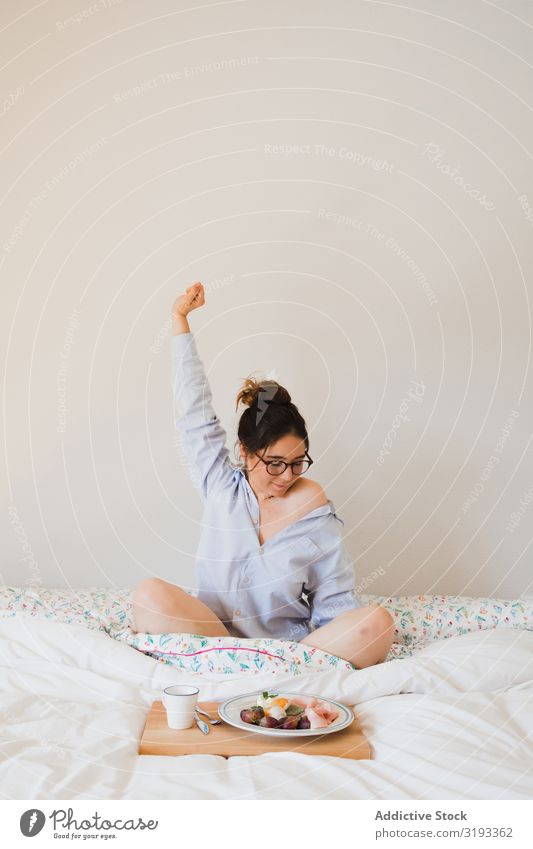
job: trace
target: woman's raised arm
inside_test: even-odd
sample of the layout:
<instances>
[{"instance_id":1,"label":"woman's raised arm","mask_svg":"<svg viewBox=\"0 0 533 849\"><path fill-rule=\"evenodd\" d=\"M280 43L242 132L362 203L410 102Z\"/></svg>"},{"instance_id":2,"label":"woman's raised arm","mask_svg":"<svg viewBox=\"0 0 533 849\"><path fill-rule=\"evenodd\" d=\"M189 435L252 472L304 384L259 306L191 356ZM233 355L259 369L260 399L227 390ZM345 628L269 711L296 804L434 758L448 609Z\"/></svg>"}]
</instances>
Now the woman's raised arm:
<instances>
[{"instance_id":1,"label":"woman's raised arm","mask_svg":"<svg viewBox=\"0 0 533 849\"><path fill-rule=\"evenodd\" d=\"M231 483L234 472L226 445L226 434L212 407L212 393L188 323L188 313L205 304L204 286L200 283L194 283L174 303L172 310L173 335L171 342L173 391L176 410L175 426L181 438L181 445L193 482L205 501L213 494Z\"/></svg>"}]
</instances>

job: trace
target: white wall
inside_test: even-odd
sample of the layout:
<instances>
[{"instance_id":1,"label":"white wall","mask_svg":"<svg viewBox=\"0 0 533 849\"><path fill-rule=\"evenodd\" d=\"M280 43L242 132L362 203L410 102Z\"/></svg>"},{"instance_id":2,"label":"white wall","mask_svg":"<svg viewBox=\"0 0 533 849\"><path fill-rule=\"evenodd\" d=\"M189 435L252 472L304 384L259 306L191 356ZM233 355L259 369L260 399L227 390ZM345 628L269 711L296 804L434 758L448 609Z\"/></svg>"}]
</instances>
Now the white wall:
<instances>
[{"instance_id":1,"label":"white wall","mask_svg":"<svg viewBox=\"0 0 533 849\"><path fill-rule=\"evenodd\" d=\"M1 581L13 585L133 585L152 574L192 587L202 505L184 470L173 429L167 318L174 298L196 279L207 285L207 305L190 319L232 450L235 430L234 397L245 374L274 368L308 421L314 472L345 521L345 539L361 582L378 574L366 591L378 594L448 593L513 597L532 594L531 529L533 510L531 352L531 278L533 207L531 60L532 6L527 2L379 2L129 2L33 4L12 0L1 7L2 75L1 340L5 371Z\"/></svg>"}]
</instances>

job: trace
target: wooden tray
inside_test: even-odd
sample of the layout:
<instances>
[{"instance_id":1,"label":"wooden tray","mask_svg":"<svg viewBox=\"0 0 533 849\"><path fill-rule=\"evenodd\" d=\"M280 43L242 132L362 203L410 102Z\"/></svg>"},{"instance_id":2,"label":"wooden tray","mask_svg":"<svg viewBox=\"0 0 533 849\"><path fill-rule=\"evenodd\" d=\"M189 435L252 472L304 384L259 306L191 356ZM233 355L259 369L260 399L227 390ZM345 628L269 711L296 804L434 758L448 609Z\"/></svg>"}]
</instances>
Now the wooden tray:
<instances>
[{"instance_id":1,"label":"wooden tray","mask_svg":"<svg viewBox=\"0 0 533 849\"><path fill-rule=\"evenodd\" d=\"M162 703L159 699L153 703L144 728L139 747L139 755L166 755L213 754L229 757L233 755L258 755L275 751L288 751L312 755L322 755L355 759L372 759L371 749L356 719L348 728L338 732L315 737L311 736L301 738L289 737L285 740L251 732L242 731L224 722L220 725L210 726L210 734L204 735L194 722L191 728L182 730L170 729L167 723L166 712ZM210 713L213 718L218 717L218 702L198 702L199 706Z\"/></svg>"}]
</instances>

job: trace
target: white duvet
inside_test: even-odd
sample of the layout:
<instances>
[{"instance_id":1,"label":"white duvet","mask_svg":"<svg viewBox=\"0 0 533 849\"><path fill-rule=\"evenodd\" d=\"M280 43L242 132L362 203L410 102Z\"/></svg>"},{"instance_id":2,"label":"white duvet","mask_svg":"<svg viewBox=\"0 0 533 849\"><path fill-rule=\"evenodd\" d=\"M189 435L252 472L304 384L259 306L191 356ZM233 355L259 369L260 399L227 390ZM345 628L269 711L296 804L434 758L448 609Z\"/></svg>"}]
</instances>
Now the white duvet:
<instances>
[{"instance_id":1,"label":"white duvet","mask_svg":"<svg viewBox=\"0 0 533 849\"><path fill-rule=\"evenodd\" d=\"M276 674L229 676L223 681L184 674L111 638L101 631L19 615L0 621L1 736L0 791L4 799L440 799L521 799L533 797L533 631L513 629L484 630L437 641L411 656L354 672L336 668L285 679ZM200 686L200 699L217 700L252 690L273 689L313 693L354 705L373 751L373 760L366 761L283 753L228 758L210 755L171 757L138 756L137 748L149 706L167 685L192 679Z\"/></svg>"}]
</instances>

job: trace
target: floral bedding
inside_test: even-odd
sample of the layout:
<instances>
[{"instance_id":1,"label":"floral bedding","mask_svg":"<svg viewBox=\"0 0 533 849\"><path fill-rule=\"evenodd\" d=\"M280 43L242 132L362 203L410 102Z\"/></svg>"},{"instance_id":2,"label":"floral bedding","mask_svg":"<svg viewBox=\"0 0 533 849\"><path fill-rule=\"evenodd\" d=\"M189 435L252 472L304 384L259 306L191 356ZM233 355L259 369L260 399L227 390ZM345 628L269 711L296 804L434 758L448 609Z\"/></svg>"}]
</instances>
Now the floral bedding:
<instances>
[{"instance_id":1,"label":"floral bedding","mask_svg":"<svg viewBox=\"0 0 533 849\"><path fill-rule=\"evenodd\" d=\"M270 669L274 673L296 675L313 670L322 671L332 667L356 668L346 660L297 642L267 638L208 637L192 634L146 634L132 631L131 589L122 587L61 589L0 586L0 617L19 616L36 617L103 630L112 638L124 642L133 648L190 674L208 673L212 677L236 674L253 675ZM362 605L376 602L388 609L395 619L395 639L386 661L409 656L434 640L445 639L472 631L494 628L516 628L533 630L533 599L510 600L429 595L387 597L374 595L359 595Z\"/></svg>"}]
</instances>

